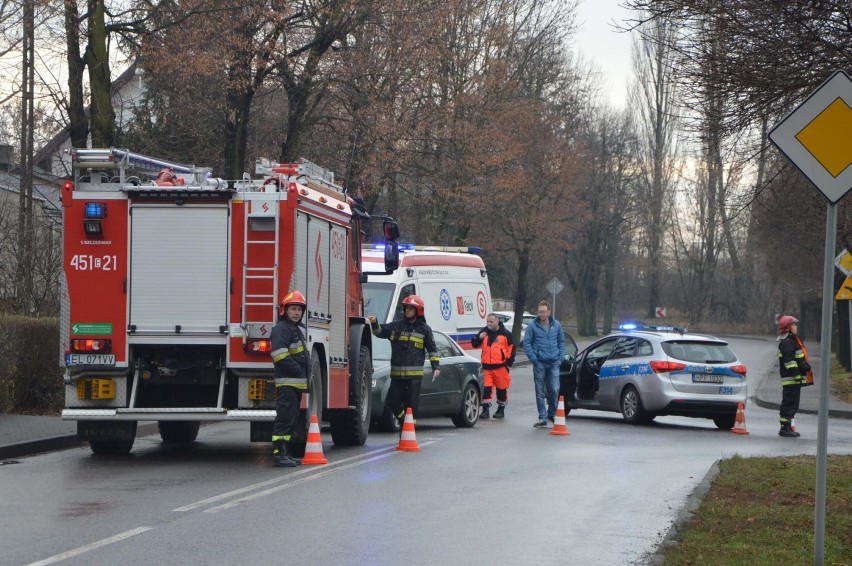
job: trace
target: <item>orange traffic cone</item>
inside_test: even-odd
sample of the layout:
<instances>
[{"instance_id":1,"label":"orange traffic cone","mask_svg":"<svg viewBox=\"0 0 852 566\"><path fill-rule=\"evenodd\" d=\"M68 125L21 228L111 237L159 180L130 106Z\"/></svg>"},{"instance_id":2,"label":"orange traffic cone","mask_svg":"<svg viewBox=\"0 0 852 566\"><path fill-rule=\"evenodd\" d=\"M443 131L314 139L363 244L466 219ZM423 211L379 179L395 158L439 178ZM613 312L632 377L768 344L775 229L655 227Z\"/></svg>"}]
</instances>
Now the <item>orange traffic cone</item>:
<instances>
[{"instance_id":1,"label":"orange traffic cone","mask_svg":"<svg viewBox=\"0 0 852 566\"><path fill-rule=\"evenodd\" d=\"M746 430L744 410L744 405L741 400L738 404L734 428L730 431L735 434L747 435L750 433Z\"/></svg>"},{"instance_id":2,"label":"orange traffic cone","mask_svg":"<svg viewBox=\"0 0 852 566\"><path fill-rule=\"evenodd\" d=\"M397 449L401 451L416 452L421 451L416 441L413 413L411 408L407 408L406 411L402 427L400 439Z\"/></svg>"},{"instance_id":3,"label":"orange traffic cone","mask_svg":"<svg viewBox=\"0 0 852 566\"><path fill-rule=\"evenodd\" d=\"M551 435L570 435L570 432L567 430L565 418L564 401L564 397L560 396L554 420L554 425L550 432Z\"/></svg>"},{"instance_id":4,"label":"orange traffic cone","mask_svg":"<svg viewBox=\"0 0 852 566\"><path fill-rule=\"evenodd\" d=\"M301 464L327 464L328 462L323 453L320 431L316 415L312 415L308 432L305 453Z\"/></svg>"}]
</instances>

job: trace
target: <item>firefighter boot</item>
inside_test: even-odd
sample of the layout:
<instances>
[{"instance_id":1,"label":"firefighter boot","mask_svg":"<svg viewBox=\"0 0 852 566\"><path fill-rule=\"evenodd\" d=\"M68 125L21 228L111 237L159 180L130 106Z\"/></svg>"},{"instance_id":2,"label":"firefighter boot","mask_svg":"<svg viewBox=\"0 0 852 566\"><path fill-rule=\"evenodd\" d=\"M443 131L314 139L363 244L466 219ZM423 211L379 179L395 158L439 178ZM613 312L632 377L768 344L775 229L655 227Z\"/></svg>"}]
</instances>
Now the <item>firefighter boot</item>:
<instances>
[{"instance_id":1,"label":"firefighter boot","mask_svg":"<svg viewBox=\"0 0 852 566\"><path fill-rule=\"evenodd\" d=\"M301 463L292 457L287 441L283 440L280 440L273 442L273 465L277 467L293 467L297 466Z\"/></svg>"},{"instance_id":2,"label":"firefighter boot","mask_svg":"<svg viewBox=\"0 0 852 566\"><path fill-rule=\"evenodd\" d=\"M790 423L786 423L781 426L778 435L784 437L796 437L800 436L796 432L792 430Z\"/></svg>"},{"instance_id":3,"label":"firefighter boot","mask_svg":"<svg viewBox=\"0 0 852 566\"><path fill-rule=\"evenodd\" d=\"M493 414L493 418L497 419L501 419L505 417L504 410L505 410L505 406L503 405L499 405L494 415Z\"/></svg>"},{"instance_id":4,"label":"firefighter boot","mask_svg":"<svg viewBox=\"0 0 852 566\"><path fill-rule=\"evenodd\" d=\"M482 419L489 419L490 417L490 403L483 403L482 406L482 411L480 415L481 420Z\"/></svg>"}]
</instances>

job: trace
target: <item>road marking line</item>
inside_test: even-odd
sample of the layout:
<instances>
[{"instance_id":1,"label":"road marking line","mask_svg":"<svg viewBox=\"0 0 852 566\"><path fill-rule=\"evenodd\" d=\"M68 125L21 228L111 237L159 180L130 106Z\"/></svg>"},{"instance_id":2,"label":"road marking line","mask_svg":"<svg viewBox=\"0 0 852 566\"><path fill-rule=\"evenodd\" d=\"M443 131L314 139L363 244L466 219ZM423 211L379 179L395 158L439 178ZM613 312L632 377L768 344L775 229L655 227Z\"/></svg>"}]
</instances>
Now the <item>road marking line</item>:
<instances>
[{"instance_id":1,"label":"road marking line","mask_svg":"<svg viewBox=\"0 0 852 566\"><path fill-rule=\"evenodd\" d=\"M174 509L173 512L184 512L189 511L229 498L272 485L287 481L291 481L295 477L302 476L316 472L318 468L313 468L309 466L305 466L299 470L282 477L278 477L241 488L215 496L193 503ZM363 459L372 455L395 450L396 446L388 446L336 461L328 465L328 468L336 468L345 463Z\"/></svg>"},{"instance_id":2,"label":"road marking line","mask_svg":"<svg viewBox=\"0 0 852 566\"><path fill-rule=\"evenodd\" d=\"M394 446L392 451L382 454L378 454L369 458L332 468L325 468L312 475L298 478L288 483L281 485L259 492L254 493L227 503L205 510L204 513L216 513L233 507L239 504L254 500L325 476L336 472L358 466L374 461L387 458L402 453L395 450ZM420 443L420 447L440 441L436 439Z\"/></svg>"},{"instance_id":3,"label":"road marking line","mask_svg":"<svg viewBox=\"0 0 852 566\"><path fill-rule=\"evenodd\" d=\"M62 561L108 545L131 537L153 529L153 527L139 527L111 537L59 554L53 556L37 562L30 563L28 566L42 566Z\"/></svg>"}]
</instances>

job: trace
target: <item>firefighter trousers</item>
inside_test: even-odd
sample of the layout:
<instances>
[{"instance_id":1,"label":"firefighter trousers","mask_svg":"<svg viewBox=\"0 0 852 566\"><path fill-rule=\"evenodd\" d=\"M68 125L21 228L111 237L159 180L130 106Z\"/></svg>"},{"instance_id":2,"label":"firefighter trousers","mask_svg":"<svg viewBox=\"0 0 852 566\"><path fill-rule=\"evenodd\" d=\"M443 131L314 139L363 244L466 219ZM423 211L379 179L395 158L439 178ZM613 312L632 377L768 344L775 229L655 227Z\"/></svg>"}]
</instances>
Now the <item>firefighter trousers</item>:
<instances>
[{"instance_id":1,"label":"firefighter trousers","mask_svg":"<svg viewBox=\"0 0 852 566\"><path fill-rule=\"evenodd\" d=\"M289 441L294 430L301 403L302 392L301 389L288 385L276 386L276 415L273 425L272 436L273 434L273 441L283 439Z\"/></svg>"},{"instance_id":2,"label":"firefighter trousers","mask_svg":"<svg viewBox=\"0 0 852 566\"><path fill-rule=\"evenodd\" d=\"M402 421L407 408L411 408L415 421L417 416L422 378L397 378L391 378L386 401L392 412Z\"/></svg>"},{"instance_id":3,"label":"firefighter trousers","mask_svg":"<svg viewBox=\"0 0 852 566\"><path fill-rule=\"evenodd\" d=\"M802 384L794 384L792 385L784 385L782 388L782 401L780 407L780 422L782 426L790 424L798 411L800 402Z\"/></svg>"}]
</instances>

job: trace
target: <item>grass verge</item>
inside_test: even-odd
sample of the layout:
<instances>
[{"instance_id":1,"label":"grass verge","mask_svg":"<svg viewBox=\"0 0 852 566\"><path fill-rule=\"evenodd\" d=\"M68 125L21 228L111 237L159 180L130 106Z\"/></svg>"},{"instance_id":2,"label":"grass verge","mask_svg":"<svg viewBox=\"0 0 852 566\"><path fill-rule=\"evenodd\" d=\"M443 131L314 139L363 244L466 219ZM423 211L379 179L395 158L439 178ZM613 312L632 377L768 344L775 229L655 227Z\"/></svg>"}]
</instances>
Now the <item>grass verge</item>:
<instances>
[{"instance_id":1,"label":"grass verge","mask_svg":"<svg viewBox=\"0 0 852 566\"><path fill-rule=\"evenodd\" d=\"M832 354L831 379L832 388L837 396L847 402L852 403L852 374L841 365L837 359L835 354Z\"/></svg>"},{"instance_id":2,"label":"grass verge","mask_svg":"<svg viewBox=\"0 0 852 566\"><path fill-rule=\"evenodd\" d=\"M708 493L672 545L665 550L664 565L714 566L805 565L813 563L816 460L811 456L776 458L734 458L720 462L720 470ZM826 500L825 565L852 566L852 455L829 455Z\"/></svg>"}]
</instances>

